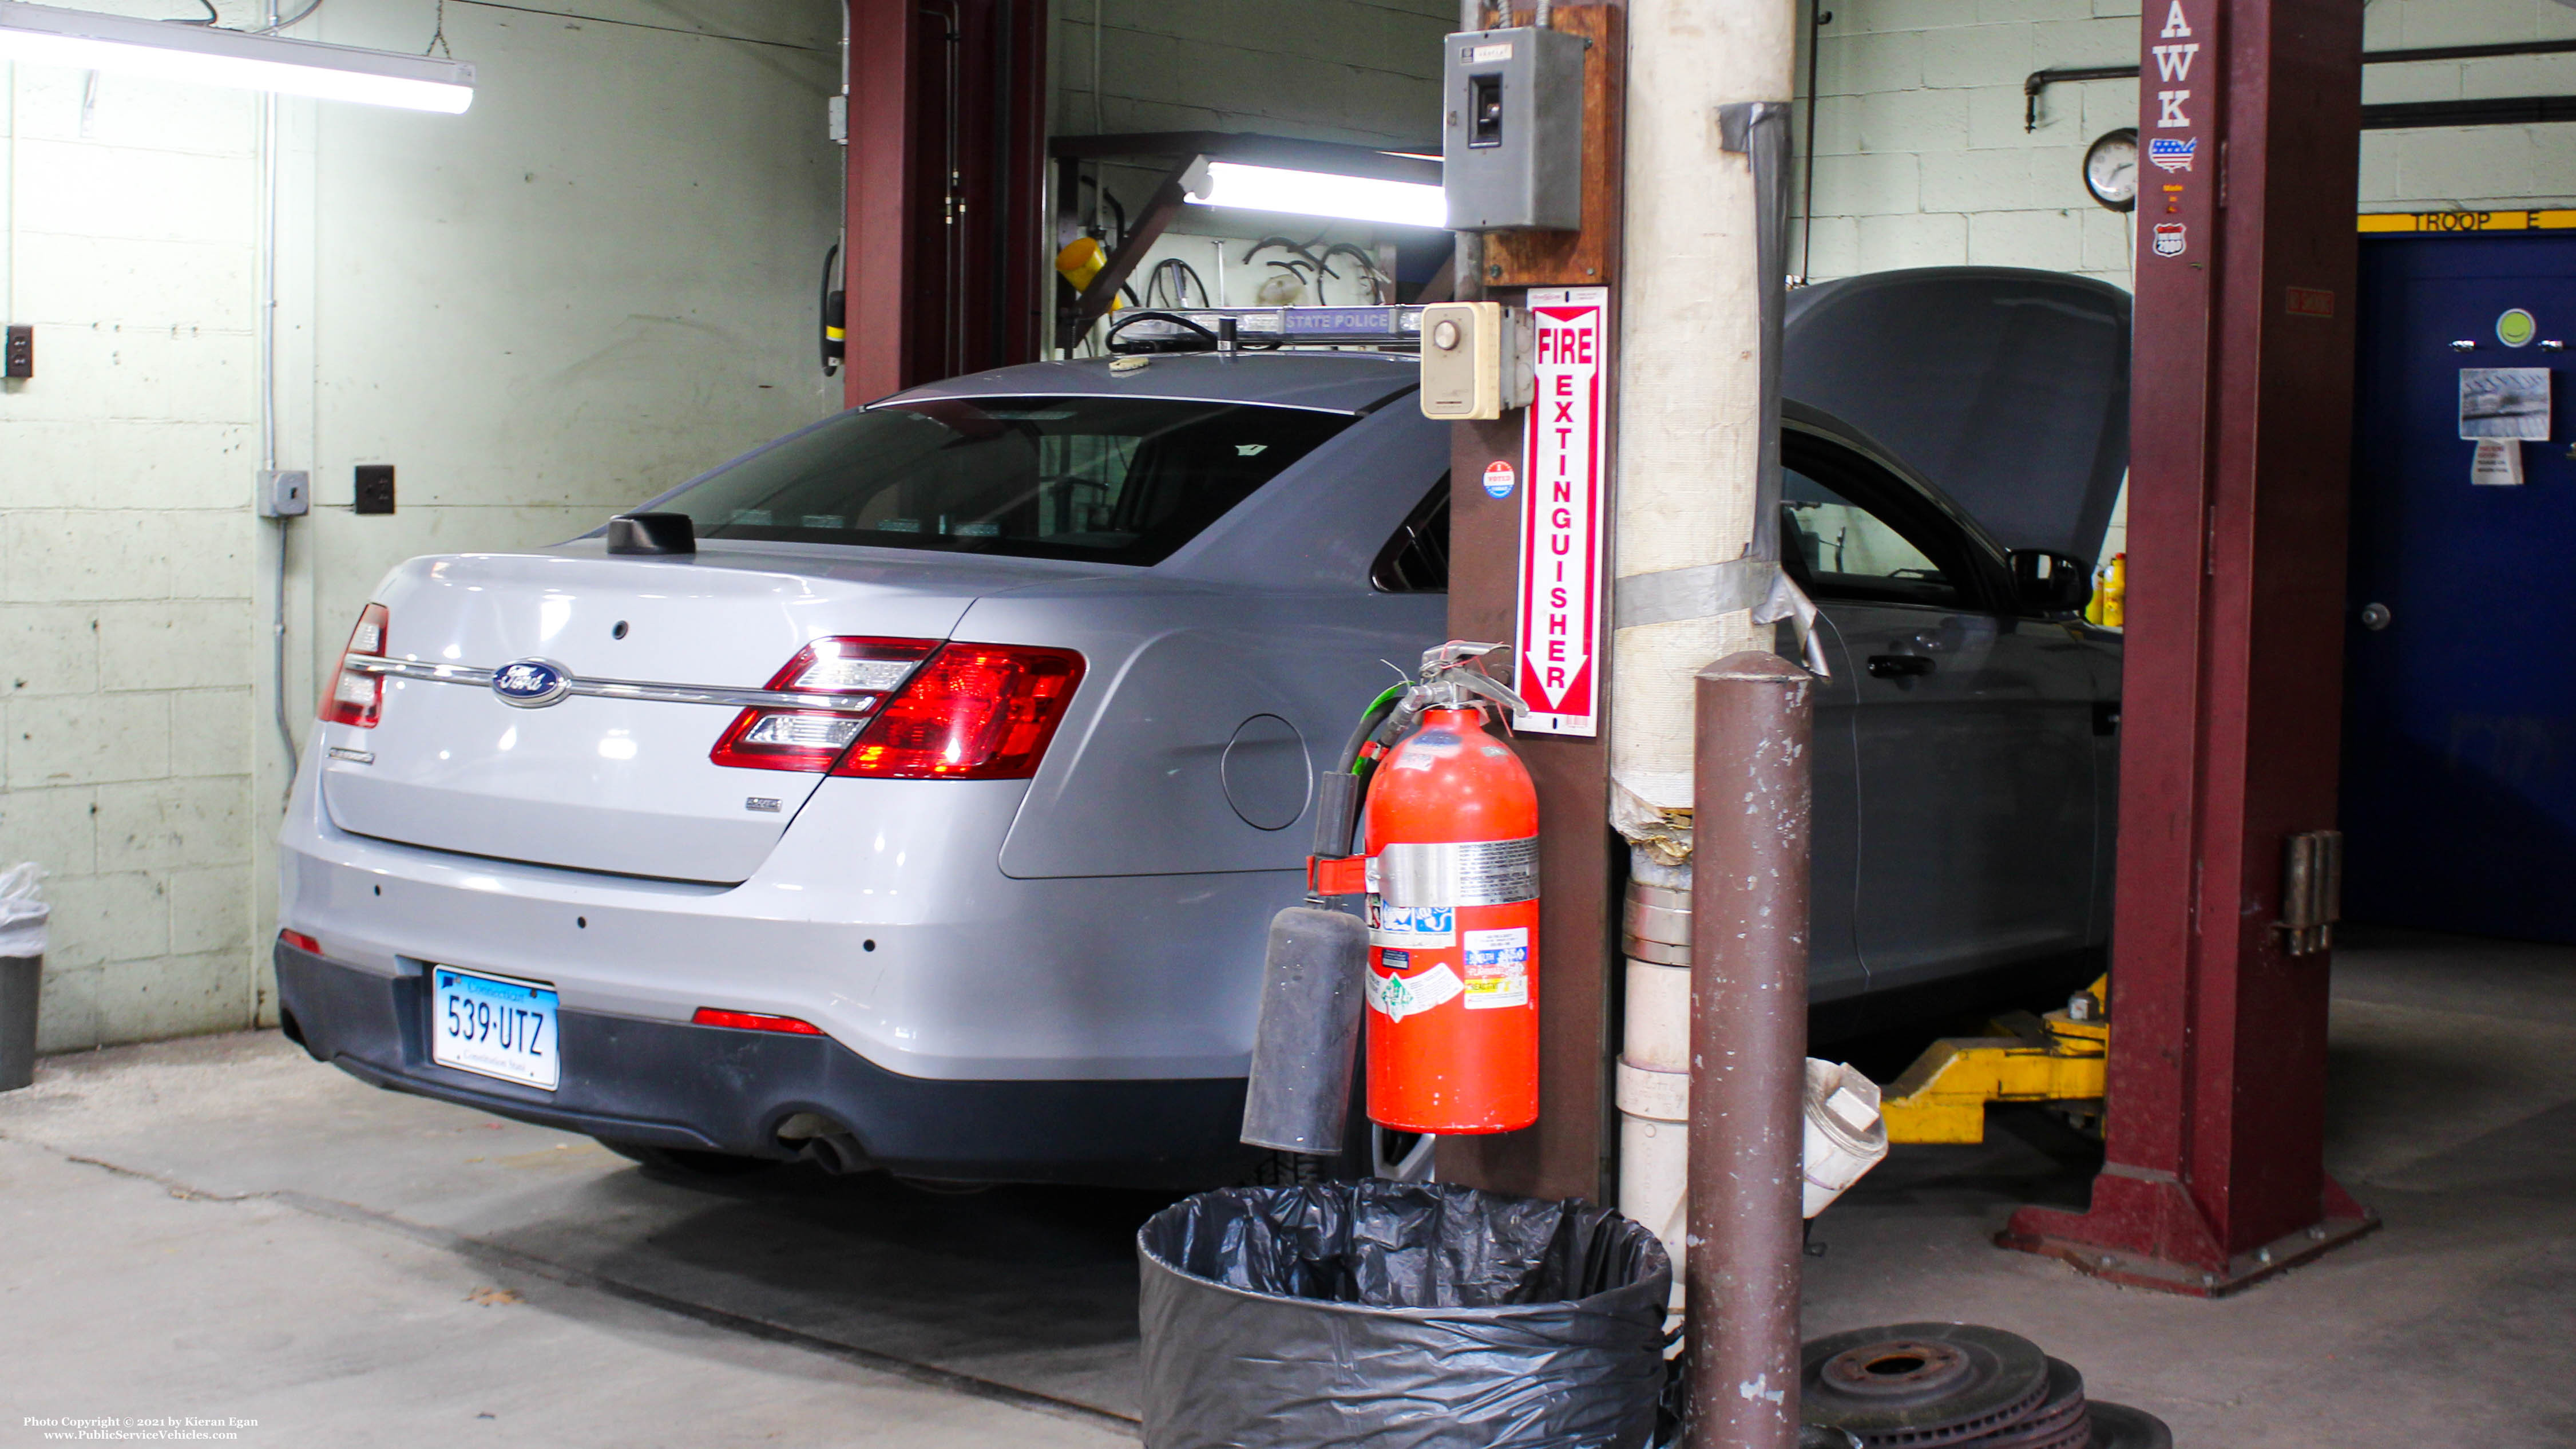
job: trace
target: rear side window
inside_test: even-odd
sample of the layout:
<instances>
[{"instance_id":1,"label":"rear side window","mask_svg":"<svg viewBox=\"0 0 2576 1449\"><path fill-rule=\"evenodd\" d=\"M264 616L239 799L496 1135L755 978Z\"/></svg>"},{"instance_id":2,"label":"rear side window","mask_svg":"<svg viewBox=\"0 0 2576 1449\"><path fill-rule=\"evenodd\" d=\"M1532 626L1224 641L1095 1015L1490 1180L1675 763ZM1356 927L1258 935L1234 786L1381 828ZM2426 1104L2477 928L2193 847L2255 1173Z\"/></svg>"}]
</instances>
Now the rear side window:
<instances>
[{"instance_id":1,"label":"rear side window","mask_svg":"<svg viewBox=\"0 0 2576 1449\"><path fill-rule=\"evenodd\" d=\"M1383 593L1444 593L1448 592L1449 503L1450 477L1445 473L1382 549L1371 570L1372 586Z\"/></svg>"},{"instance_id":2,"label":"rear side window","mask_svg":"<svg viewBox=\"0 0 2576 1449\"><path fill-rule=\"evenodd\" d=\"M711 476L661 506L690 515L700 537L859 545L1148 565L1160 561L1355 420L1350 415L1252 405L1115 397L929 399L850 412Z\"/></svg>"}]
</instances>

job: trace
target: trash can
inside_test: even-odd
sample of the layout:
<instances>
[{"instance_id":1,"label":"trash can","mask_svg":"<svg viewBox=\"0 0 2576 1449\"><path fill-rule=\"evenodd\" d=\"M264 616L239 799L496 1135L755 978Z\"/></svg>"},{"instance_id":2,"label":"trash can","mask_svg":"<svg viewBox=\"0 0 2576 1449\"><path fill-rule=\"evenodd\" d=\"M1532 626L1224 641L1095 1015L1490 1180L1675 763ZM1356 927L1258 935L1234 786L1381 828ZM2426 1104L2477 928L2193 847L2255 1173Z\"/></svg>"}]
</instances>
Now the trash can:
<instances>
[{"instance_id":1,"label":"trash can","mask_svg":"<svg viewBox=\"0 0 2576 1449\"><path fill-rule=\"evenodd\" d=\"M30 862L0 872L0 1092L26 1087L33 1081L42 961L46 943L49 908L40 898L37 887L39 869Z\"/></svg>"},{"instance_id":2,"label":"trash can","mask_svg":"<svg viewBox=\"0 0 2576 1449\"><path fill-rule=\"evenodd\" d=\"M1672 1271L1658 1239L1641 1225L1590 1204L1517 1198L1459 1186L1370 1180L1204 1192L1158 1213L1139 1230L1146 1449L1304 1449L1365 1444L1374 1449L1641 1449L1649 1440L1665 1375L1665 1318Z\"/></svg>"}]
</instances>

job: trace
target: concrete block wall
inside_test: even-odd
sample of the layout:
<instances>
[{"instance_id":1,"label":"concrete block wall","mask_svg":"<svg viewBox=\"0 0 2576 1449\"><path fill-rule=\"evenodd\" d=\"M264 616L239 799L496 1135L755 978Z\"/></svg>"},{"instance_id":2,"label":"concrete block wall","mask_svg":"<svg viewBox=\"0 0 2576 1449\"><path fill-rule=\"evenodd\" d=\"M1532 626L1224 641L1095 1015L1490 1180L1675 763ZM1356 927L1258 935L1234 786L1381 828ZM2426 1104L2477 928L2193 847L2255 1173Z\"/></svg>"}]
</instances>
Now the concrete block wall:
<instances>
[{"instance_id":1,"label":"concrete block wall","mask_svg":"<svg viewBox=\"0 0 2576 1449\"><path fill-rule=\"evenodd\" d=\"M2132 218L2098 207L2083 186L2080 158L2096 136L2137 122L2137 83L2128 79L2054 84L2042 96L2036 130L2024 131L2023 78L2042 68L2136 64L2139 0L1820 0L1830 16L1817 45L1812 252L1803 269L1814 280L1901 267L1964 264L2029 266L2081 273L2128 285ZM2576 125L2367 132L2363 138L2357 211L2566 204L2576 193ZM2375 50L2576 36L2576 11L2553 0L2375 0L2365 14L2365 47ZM2576 93L2576 55L2365 67L2363 96L2367 102Z\"/></svg>"},{"instance_id":2,"label":"concrete block wall","mask_svg":"<svg viewBox=\"0 0 2576 1449\"><path fill-rule=\"evenodd\" d=\"M35 325L37 376L0 390L0 861L38 860L55 910L39 1045L48 1049L246 1024L254 1013L252 764L254 537L245 505L257 446L255 295L256 100L246 94L164 86L43 67L0 67L7 121L7 320Z\"/></svg>"},{"instance_id":3,"label":"concrete block wall","mask_svg":"<svg viewBox=\"0 0 2576 1449\"><path fill-rule=\"evenodd\" d=\"M475 107L459 118L297 102L281 105L279 464L313 471L315 513L290 527L286 713L300 736L311 714L315 682L386 567L416 553L550 543L839 403L812 361L811 279L836 229L839 153L824 134L824 100L837 86L835 0L702 0L683 18L651 0L593 0L581 19L459 4L444 11L447 42L482 71ZM257 97L23 64L0 70L0 311L37 329L37 377L0 385L0 862L40 861L55 908L40 1035L44 1051L247 1026L271 1016L265 949L275 930L273 841L288 765L276 728L270 624L278 605L278 529L248 507L260 446ZM299 35L417 53L439 21L435 0L334 0ZM389 517L350 514L353 464L396 463L400 510ZM227 25L250 18L248 0L222 0ZM167 5L126 0L128 13L169 14Z\"/></svg>"},{"instance_id":4,"label":"concrete block wall","mask_svg":"<svg viewBox=\"0 0 2576 1449\"><path fill-rule=\"evenodd\" d=\"M2559 125L2406 130L2365 133L2362 150L2361 209L2368 212L2576 205L2576 125ZM2576 10L2552 0L2375 0L2365 12L2365 50L2386 50L2514 41L2576 39ZM2576 54L2364 67L2365 103L2576 94Z\"/></svg>"},{"instance_id":5,"label":"concrete block wall","mask_svg":"<svg viewBox=\"0 0 2576 1449\"><path fill-rule=\"evenodd\" d=\"M2079 174L2084 149L2100 132L2134 122L2137 89L2134 80L2051 87L2036 130L2025 134L2022 81L2042 67L2135 63L2139 0L1823 0L1832 17L1817 33L1813 219L1804 273L1815 280L1893 268L1970 263L2040 267L2127 282L2130 221L2093 203Z\"/></svg>"},{"instance_id":6,"label":"concrete block wall","mask_svg":"<svg viewBox=\"0 0 2576 1449\"><path fill-rule=\"evenodd\" d=\"M1372 144L1438 145L1438 41L1456 27L1460 7L1451 0L1312 0L1292 6L1260 6L1237 0L1065 0L1057 5L1054 59L1055 127L1059 134L1101 134L1196 129L1250 132Z\"/></svg>"}]
</instances>

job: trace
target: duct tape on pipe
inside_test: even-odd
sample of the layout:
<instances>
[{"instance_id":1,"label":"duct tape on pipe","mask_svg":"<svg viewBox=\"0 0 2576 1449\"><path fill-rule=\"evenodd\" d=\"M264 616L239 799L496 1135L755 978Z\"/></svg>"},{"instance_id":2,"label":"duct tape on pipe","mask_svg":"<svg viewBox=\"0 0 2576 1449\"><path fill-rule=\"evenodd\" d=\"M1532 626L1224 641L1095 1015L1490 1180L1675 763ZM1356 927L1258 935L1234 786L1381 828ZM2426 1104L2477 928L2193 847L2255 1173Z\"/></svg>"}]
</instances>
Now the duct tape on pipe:
<instances>
[{"instance_id":1,"label":"duct tape on pipe","mask_svg":"<svg viewBox=\"0 0 2576 1449\"><path fill-rule=\"evenodd\" d=\"M1815 633L1816 607L1776 561L1748 557L1618 578L1614 588L1614 625L1622 629L1750 610L1756 623L1792 622L1809 669L1820 677L1830 677L1830 669Z\"/></svg>"}]
</instances>

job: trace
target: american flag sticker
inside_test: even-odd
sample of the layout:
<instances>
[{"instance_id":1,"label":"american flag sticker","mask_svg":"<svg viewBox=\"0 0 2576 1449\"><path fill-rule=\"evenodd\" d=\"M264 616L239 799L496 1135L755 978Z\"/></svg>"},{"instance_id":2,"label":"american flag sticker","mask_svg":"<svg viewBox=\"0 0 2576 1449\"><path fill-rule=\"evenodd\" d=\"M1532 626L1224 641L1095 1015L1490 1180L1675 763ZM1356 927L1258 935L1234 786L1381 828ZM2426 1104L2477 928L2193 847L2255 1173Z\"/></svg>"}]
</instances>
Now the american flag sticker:
<instances>
[{"instance_id":1,"label":"american flag sticker","mask_svg":"<svg viewBox=\"0 0 2576 1449\"><path fill-rule=\"evenodd\" d=\"M2169 172L2191 170L2196 152L2197 138L2175 138L2155 137L2149 141L2149 159L2157 166Z\"/></svg>"}]
</instances>

